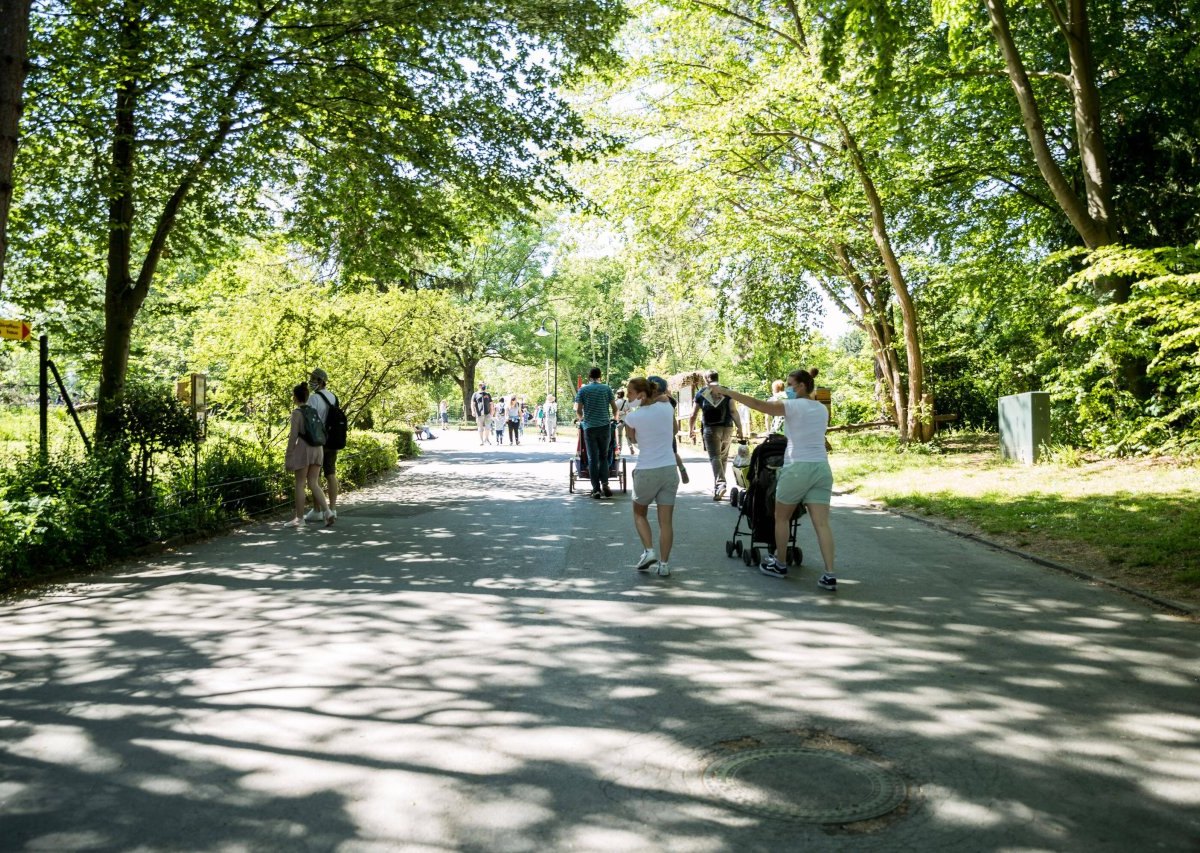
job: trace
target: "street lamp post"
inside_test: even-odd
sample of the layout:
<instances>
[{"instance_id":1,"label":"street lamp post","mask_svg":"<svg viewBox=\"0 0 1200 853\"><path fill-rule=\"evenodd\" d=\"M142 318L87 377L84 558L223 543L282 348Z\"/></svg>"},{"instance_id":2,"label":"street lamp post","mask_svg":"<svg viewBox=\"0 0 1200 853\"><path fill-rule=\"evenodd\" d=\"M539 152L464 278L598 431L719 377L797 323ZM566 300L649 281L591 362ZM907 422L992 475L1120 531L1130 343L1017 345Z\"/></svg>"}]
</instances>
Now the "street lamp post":
<instances>
[{"instance_id":1,"label":"street lamp post","mask_svg":"<svg viewBox=\"0 0 1200 853\"><path fill-rule=\"evenodd\" d=\"M551 317L550 319L554 325L554 367L553 394L557 402L558 360L558 325L557 318ZM535 331L535 335L542 337L548 336L550 333L546 327L546 319L543 319L539 328Z\"/></svg>"}]
</instances>

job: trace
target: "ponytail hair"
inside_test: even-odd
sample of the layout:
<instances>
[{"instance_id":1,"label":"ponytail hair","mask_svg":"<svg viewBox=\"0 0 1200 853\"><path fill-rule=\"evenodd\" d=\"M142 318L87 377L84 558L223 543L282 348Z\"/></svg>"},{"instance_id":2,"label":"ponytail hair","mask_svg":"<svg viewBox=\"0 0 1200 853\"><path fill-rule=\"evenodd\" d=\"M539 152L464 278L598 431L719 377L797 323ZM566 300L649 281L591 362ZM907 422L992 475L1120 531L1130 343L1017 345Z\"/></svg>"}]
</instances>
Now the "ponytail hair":
<instances>
[{"instance_id":1,"label":"ponytail hair","mask_svg":"<svg viewBox=\"0 0 1200 853\"><path fill-rule=\"evenodd\" d=\"M815 388L815 380L818 374L818 370L815 367L807 371L803 370L796 370L787 375L794 383L805 386L805 396L810 396L813 392Z\"/></svg>"}]
</instances>

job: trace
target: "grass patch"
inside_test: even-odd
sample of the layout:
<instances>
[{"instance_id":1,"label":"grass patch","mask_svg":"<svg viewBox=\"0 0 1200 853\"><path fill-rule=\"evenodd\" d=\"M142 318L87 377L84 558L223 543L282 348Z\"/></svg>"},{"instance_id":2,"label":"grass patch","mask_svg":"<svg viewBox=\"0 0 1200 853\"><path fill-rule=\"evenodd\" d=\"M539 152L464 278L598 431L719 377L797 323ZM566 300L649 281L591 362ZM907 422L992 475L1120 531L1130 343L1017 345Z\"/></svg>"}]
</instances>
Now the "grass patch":
<instances>
[{"instance_id":1,"label":"grass patch","mask_svg":"<svg viewBox=\"0 0 1200 853\"><path fill-rule=\"evenodd\" d=\"M1156 458L1100 459L1060 450L1033 467L1002 461L994 433L949 433L927 448L899 448L893 435L831 436L834 449L831 459L838 488L887 505L943 518L996 540L1163 597L1200 606L1200 511L1200 467L1194 460Z\"/></svg>"}]
</instances>

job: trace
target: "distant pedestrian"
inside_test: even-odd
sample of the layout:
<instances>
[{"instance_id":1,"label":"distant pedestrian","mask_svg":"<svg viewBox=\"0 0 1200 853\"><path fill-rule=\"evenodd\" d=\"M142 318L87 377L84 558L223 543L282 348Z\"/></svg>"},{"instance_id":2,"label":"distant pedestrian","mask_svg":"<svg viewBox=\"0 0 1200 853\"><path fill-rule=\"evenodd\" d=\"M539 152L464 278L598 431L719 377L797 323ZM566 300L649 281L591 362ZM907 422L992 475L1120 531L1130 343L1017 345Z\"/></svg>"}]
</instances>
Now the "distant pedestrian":
<instances>
[{"instance_id":1,"label":"distant pedestrian","mask_svg":"<svg viewBox=\"0 0 1200 853\"><path fill-rule=\"evenodd\" d=\"M521 407L517 397L514 395L507 404L506 411L506 416L509 440L510 444L520 445L521 417Z\"/></svg>"},{"instance_id":2,"label":"distant pedestrian","mask_svg":"<svg viewBox=\"0 0 1200 853\"><path fill-rule=\"evenodd\" d=\"M503 400L496 406L491 419L491 426L495 436L495 442L498 447L504 444L505 421L503 411Z\"/></svg>"},{"instance_id":3,"label":"distant pedestrian","mask_svg":"<svg viewBox=\"0 0 1200 853\"><path fill-rule=\"evenodd\" d=\"M719 377L717 371L709 371L707 376L710 386L697 393L689 427L689 434L694 440L697 418L703 415L703 438L714 476L713 500L722 500L727 486L726 474L730 445L735 427L740 440L745 440L745 434L733 400L719 391L712 390Z\"/></svg>"},{"instance_id":4,"label":"distant pedestrian","mask_svg":"<svg viewBox=\"0 0 1200 853\"><path fill-rule=\"evenodd\" d=\"M548 441L552 442L556 442L556 431L558 419L558 412L556 398L552 395L548 396L544 405L544 422Z\"/></svg>"},{"instance_id":5,"label":"distant pedestrian","mask_svg":"<svg viewBox=\"0 0 1200 853\"><path fill-rule=\"evenodd\" d=\"M630 410L631 402L626 395L626 389L616 391L617 426L616 429L616 441L618 452L620 452L626 443L631 454L634 452L634 444L627 438L625 426L624 417Z\"/></svg>"},{"instance_id":6,"label":"distant pedestrian","mask_svg":"<svg viewBox=\"0 0 1200 853\"><path fill-rule=\"evenodd\" d=\"M470 398L470 416L476 420L477 428L481 446L491 443L490 435L492 427L491 422L493 407L492 396L488 393L486 384L481 382L478 391Z\"/></svg>"},{"instance_id":7,"label":"distant pedestrian","mask_svg":"<svg viewBox=\"0 0 1200 853\"><path fill-rule=\"evenodd\" d=\"M772 392L769 400L776 401L786 399L785 387L786 383L782 380L775 380L771 385ZM771 418L770 433L777 433L782 431L785 419L781 416Z\"/></svg>"},{"instance_id":8,"label":"distant pedestrian","mask_svg":"<svg viewBox=\"0 0 1200 853\"><path fill-rule=\"evenodd\" d=\"M448 402L444 399L439 402L439 419L444 429L448 427L449 419L448 406Z\"/></svg>"},{"instance_id":9,"label":"distant pedestrian","mask_svg":"<svg viewBox=\"0 0 1200 853\"><path fill-rule=\"evenodd\" d=\"M635 529L644 550L634 567L639 571L648 571L656 562L658 575L670 576L669 558L673 542L673 512L680 480L673 445L675 430L675 412L668 402L662 400L657 388L646 379L639 377L630 380L627 386L631 406L626 415L626 428L641 448L633 475L633 493L632 504ZM651 503L656 504L659 527L659 548L657 554L653 545L653 534L648 519L648 508Z\"/></svg>"},{"instance_id":10,"label":"distant pedestrian","mask_svg":"<svg viewBox=\"0 0 1200 853\"><path fill-rule=\"evenodd\" d=\"M333 525L336 517L331 511L320 483L324 447L306 441L306 417L304 409L308 407L309 389L306 383L300 383L293 388L293 409L290 416L290 427L285 456L285 469L295 474L294 495L294 514L292 520L286 523L287 527L300 527L304 523L306 500L306 485L313 494L314 509L321 514L326 526ZM314 410L308 413L313 419L317 417Z\"/></svg>"},{"instance_id":11,"label":"distant pedestrian","mask_svg":"<svg viewBox=\"0 0 1200 853\"><path fill-rule=\"evenodd\" d=\"M576 395L575 409L584 438L593 498L610 498L612 494L609 484L610 466L612 451L612 422L616 416L615 396L610 386L601 382L602 372L599 367L592 367L589 371L589 382L581 387Z\"/></svg>"},{"instance_id":12,"label":"distant pedestrian","mask_svg":"<svg viewBox=\"0 0 1200 853\"><path fill-rule=\"evenodd\" d=\"M821 402L811 399L817 373L815 369L810 371L798 370L787 375L785 392L786 398L780 401L762 401L730 390L714 383L710 387L726 396L765 414L784 417L787 442L783 465L778 474L775 495L775 529L776 553L767 555L760 566L761 573L780 578L787 576L787 550L792 515L799 504L805 505L820 547L825 569L817 583L821 588L836 592L835 543L829 520L833 478L828 459L825 434L828 427L829 411Z\"/></svg>"}]
</instances>

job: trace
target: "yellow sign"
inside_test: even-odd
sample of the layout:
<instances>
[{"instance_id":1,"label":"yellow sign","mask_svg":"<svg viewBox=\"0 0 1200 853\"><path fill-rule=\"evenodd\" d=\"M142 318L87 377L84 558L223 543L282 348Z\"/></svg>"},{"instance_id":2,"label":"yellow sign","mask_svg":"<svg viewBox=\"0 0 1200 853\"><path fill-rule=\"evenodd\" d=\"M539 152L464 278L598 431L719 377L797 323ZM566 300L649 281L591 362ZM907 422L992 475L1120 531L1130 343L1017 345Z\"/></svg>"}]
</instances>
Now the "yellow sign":
<instances>
[{"instance_id":1,"label":"yellow sign","mask_svg":"<svg viewBox=\"0 0 1200 853\"><path fill-rule=\"evenodd\" d=\"M0 320L0 338L22 341L26 341L30 339L32 335L32 330L28 323L22 320Z\"/></svg>"}]
</instances>

